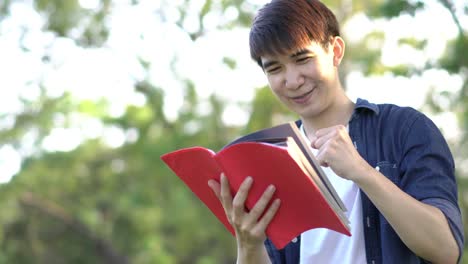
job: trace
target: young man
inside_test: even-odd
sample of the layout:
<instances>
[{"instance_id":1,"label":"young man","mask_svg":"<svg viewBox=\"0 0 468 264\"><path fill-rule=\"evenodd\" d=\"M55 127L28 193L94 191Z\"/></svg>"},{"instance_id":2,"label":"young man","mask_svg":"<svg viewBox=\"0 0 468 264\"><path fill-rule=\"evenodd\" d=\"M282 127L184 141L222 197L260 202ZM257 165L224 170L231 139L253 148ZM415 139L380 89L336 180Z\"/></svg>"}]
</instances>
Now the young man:
<instances>
[{"instance_id":1,"label":"young man","mask_svg":"<svg viewBox=\"0 0 468 264\"><path fill-rule=\"evenodd\" d=\"M271 185L250 212L245 211L244 203L253 181L250 177L245 180L233 198L230 192L228 180L222 176L220 184L210 180L209 185L218 196L236 233L239 263L426 263L456 263L460 258L463 246L463 229L457 199L457 189L454 174L454 163L448 147L440 132L430 120L422 114L410 108L403 108L392 105L376 105L363 100L352 102L346 95L339 79L338 68L345 52L345 44L339 33L339 26L333 13L317 0L274 0L260 10L253 23L250 35L251 56L263 68L272 91L289 109L299 114L301 119L300 127L328 176L349 210L352 236L348 237L327 229L316 229L305 232L282 250L277 250L265 236L265 230L280 206L280 201L270 201L275 189Z\"/></svg>"}]
</instances>

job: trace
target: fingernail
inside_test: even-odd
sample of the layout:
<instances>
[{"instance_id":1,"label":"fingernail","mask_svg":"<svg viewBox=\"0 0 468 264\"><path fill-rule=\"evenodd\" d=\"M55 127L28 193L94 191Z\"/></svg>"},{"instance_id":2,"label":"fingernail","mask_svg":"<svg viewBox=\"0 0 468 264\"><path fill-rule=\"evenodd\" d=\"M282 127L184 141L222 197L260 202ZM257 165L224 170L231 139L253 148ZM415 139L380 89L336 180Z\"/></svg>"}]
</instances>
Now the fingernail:
<instances>
[{"instance_id":1,"label":"fingernail","mask_svg":"<svg viewBox=\"0 0 468 264\"><path fill-rule=\"evenodd\" d=\"M253 180L254 179L250 176L247 176L246 179L247 183L251 183Z\"/></svg>"},{"instance_id":2,"label":"fingernail","mask_svg":"<svg viewBox=\"0 0 468 264\"><path fill-rule=\"evenodd\" d=\"M276 206L279 206L281 204L281 200L280 199L276 199L274 202Z\"/></svg>"},{"instance_id":3,"label":"fingernail","mask_svg":"<svg viewBox=\"0 0 468 264\"><path fill-rule=\"evenodd\" d=\"M274 185L270 185L268 188L268 190L273 192L274 190L275 192L275 186Z\"/></svg>"}]
</instances>

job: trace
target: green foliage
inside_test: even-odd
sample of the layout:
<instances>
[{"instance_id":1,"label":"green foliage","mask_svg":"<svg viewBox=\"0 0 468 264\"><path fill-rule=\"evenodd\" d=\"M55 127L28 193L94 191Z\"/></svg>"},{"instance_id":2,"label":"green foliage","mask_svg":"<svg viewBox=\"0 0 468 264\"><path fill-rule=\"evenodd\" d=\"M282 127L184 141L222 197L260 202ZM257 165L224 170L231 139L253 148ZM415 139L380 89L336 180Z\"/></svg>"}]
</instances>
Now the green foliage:
<instances>
[{"instance_id":1,"label":"green foliage","mask_svg":"<svg viewBox=\"0 0 468 264\"><path fill-rule=\"evenodd\" d=\"M9 13L9 7L11 3L12 0L5 0L1 2L0 3L0 23L5 16ZM0 260L1 262L1 258Z\"/></svg>"},{"instance_id":2,"label":"green foliage","mask_svg":"<svg viewBox=\"0 0 468 264\"><path fill-rule=\"evenodd\" d=\"M468 36L460 34L457 39L456 39L447 47L445 56L441 60L441 66L446 69L451 73L455 73L459 72L463 68L468 68L468 56L464 55L468 49Z\"/></svg>"},{"instance_id":3,"label":"green foliage","mask_svg":"<svg viewBox=\"0 0 468 264\"><path fill-rule=\"evenodd\" d=\"M139 139L118 149L109 149L97 140L82 144L78 149L68 153L47 153L38 158L32 157L25 162L22 172L8 185L11 213L8 217L4 214L4 252L9 252L5 257L16 259L20 263L30 263L37 259L44 263L57 262L76 263L114 263L108 261L115 255L142 263L190 263L202 256L205 262L214 257L222 261L233 260L235 249L232 238L211 214L197 199L162 163L159 158L164 153L199 141L207 146L220 146L226 142L218 116L205 120L206 130L194 135L185 135L177 123L165 128L154 116L153 107L149 105L141 108L129 107L123 118L116 120L114 124L146 130L150 127L159 127L163 132L154 137L151 133L140 133ZM182 113L184 120L198 119L192 113L198 99L189 84L186 95L188 108ZM85 102L78 108L90 113L96 113L96 106ZM212 97L213 108L222 111L221 104ZM29 194L39 203L33 203L23 198ZM206 136L211 131L220 132L215 135L207 140ZM105 244L104 249L96 248L96 244ZM195 244L188 243L195 238L199 241ZM205 232L208 226L211 232Z\"/></svg>"},{"instance_id":4,"label":"green foliage","mask_svg":"<svg viewBox=\"0 0 468 264\"><path fill-rule=\"evenodd\" d=\"M251 116L249 121L246 127L245 133L254 131L268 127L270 127L275 124L292 120L298 119L298 117L290 112L278 99L274 96L269 87L264 87L257 90L252 106Z\"/></svg>"},{"instance_id":5,"label":"green foliage","mask_svg":"<svg viewBox=\"0 0 468 264\"><path fill-rule=\"evenodd\" d=\"M420 40L413 38L402 38L397 42L401 45L408 45L412 47L417 50L421 50L425 48L427 45L428 40Z\"/></svg>"},{"instance_id":6,"label":"green foliage","mask_svg":"<svg viewBox=\"0 0 468 264\"><path fill-rule=\"evenodd\" d=\"M34 4L37 10L43 14L47 19L46 29L57 34L59 36L71 38L76 40L78 44L87 47L100 46L106 41L109 33L109 29L106 25L106 18L109 13L112 6L111 0L100 0L100 4L98 10L86 10L81 7L78 0L69 0L65 1L59 0L35 0ZM82 32L80 36L75 37L76 34L71 34L73 30Z\"/></svg>"},{"instance_id":7,"label":"green foliage","mask_svg":"<svg viewBox=\"0 0 468 264\"><path fill-rule=\"evenodd\" d=\"M44 12L48 17L48 23L47 28L52 31L57 33L60 36L66 36L71 29L77 25L84 14L84 10L80 7L77 0L70 0L66 1L56 0L36 0L35 3L37 10Z\"/></svg>"},{"instance_id":8,"label":"green foliage","mask_svg":"<svg viewBox=\"0 0 468 264\"><path fill-rule=\"evenodd\" d=\"M89 14L89 18L84 22L86 26L82 35L80 39L78 39L78 43L82 46L88 46L90 47L103 45L107 39L109 35L109 29L106 25L106 20L107 16L110 12L111 6L111 0L101 0L101 6L96 12Z\"/></svg>"},{"instance_id":9,"label":"green foliage","mask_svg":"<svg viewBox=\"0 0 468 264\"><path fill-rule=\"evenodd\" d=\"M57 114L69 112L72 107L70 95L66 93L59 97L55 98L50 98L45 95L45 91L43 89L38 98L34 101L23 99L24 109L21 113L14 115L14 126L10 129L4 130L0 130L0 141L4 144L9 143L17 146L21 146L21 139L29 133L36 133L39 140L48 134L54 125L54 118ZM5 115L0 115L0 118L5 119L12 116L6 113Z\"/></svg>"},{"instance_id":10,"label":"green foliage","mask_svg":"<svg viewBox=\"0 0 468 264\"><path fill-rule=\"evenodd\" d=\"M101 118L105 117L104 114L108 112L109 103L105 100L102 99L98 101L90 100L83 100L79 102L77 106L77 110L81 113L94 117Z\"/></svg>"},{"instance_id":11,"label":"green foliage","mask_svg":"<svg viewBox=\"0 0 468 264\"><path fill-rule=\"evenodd\" d=\"M230 69L234 70L237 66L236 60L228 57L224 57L223 59L223 63L225 63Z\"/></svg>"},{"instance_id":12,"label":"green foliage","mask_svg":"<svg viewBox=\"0 0 468 264\"><path fill-rule=\"evenodd\" d=\"M414 15L419 10L425 6L425 3L422 1L417 1L395 0L384 0L381 5L377 5L374 9L369 12L369 15L376 17L382 16L391 18L392 17L396 17L402 14L407 14Z\"/></svg>"}]
</instances>

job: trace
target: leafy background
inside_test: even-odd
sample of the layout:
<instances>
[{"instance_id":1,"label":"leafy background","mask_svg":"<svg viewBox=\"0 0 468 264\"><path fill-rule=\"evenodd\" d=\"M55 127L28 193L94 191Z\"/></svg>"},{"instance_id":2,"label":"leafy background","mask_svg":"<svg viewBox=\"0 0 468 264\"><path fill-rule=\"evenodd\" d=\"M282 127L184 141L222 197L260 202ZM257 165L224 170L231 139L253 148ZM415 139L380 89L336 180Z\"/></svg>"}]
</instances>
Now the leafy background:
<instances>
[{"instance_id":1,"label":"leafy background","mask_svg":"<svg viewBox=\"0 0 468 264\"><path fill-rule=\"evenodd\" d=\"M11 68L29 69L28 61L19 60L1 69L0 78L12 78L23 87L16 95L16 109L0 111L0 145L3 152L19 158L21 166L10 181L0 185L0 263L233 263L235 259L235 241L212 215L160 161L160 155L175 149L195 145L218 149L238 135L296 118L281 107L265 85L252 86L253 97L247 100L233 100L221 92L201 93L201 84L181 73L183 55L172 55L170 63L162 62L150 54L165 52L157 49L130 53L138 69L128 76L132 96L139 99L134 102L126 97L118 98L113 95L122 86L104 87L95 97L85 98L76 95L87 86L75 76L58 84L48 81L49 75L58 70L69 54L56 52L55 45L71 45L80 51L107 53L117 29L113 20L121 10L140 10L134 14L153 17L156 24L167 26L194 45L203 45L203 39L214 32L233 33L248 29L253 15L263 1L231 0L167 1L111 0L2 0L0 4L0 46L5 57L9 52L7 42L20 49L20 54L37 58L37 74L32 78L11 75ZM467 150L468 108L468 55L467 22L468 4L461 1L433 0L442 12L450 14L452 28L456 29L456 35L446 41L443 55L416 64L406 63L390 66L382 62L382 46L391 33L400 45L408 47L414 52L424 52L431 40L399 35L399 32L372 31L348 45L346 61L341 69L344 81L353 70L366 76L390 76L397 79L423 75L430 70L436 70L459 81L459 89L436 89L429 85L421 110L430 115L447 114L454 116L459 133L449 141L456 159L461 208L465 220L468 207L468 154ZM389 23L397 18L406 17L409 21L426 8L427 1L405 0L329 1L323 1L333 8L342 24L359 15L365 15L369 23ZM219 43L213 52L227 52L217 67L232 74L239 71L243 60L224 48L230 43ZM137 32L129 35L121 49L128 49L146 39L166 37L140 33L137 25L125 20L121 26ZM21 24L12 38L12 19L24 20L26 16L38 17L37 23ZM179 94L173 95L174 86L156 80L154 76L165 72L171 73L172 83L179 87ZM120 75L111 68L96 72L96 77ZM72 130L82 136L75 144L70 136L56 132ZM50 146L54 141L72 145L66 149L55 149ZM225 115L231 111L231 116L244 116L237 122L228 122ZM18 87L1 87L0 95L10 93ZM123 101L118 112L112 107L117 100ZM1 165L5 166L13 162L4 155ZM112 139L116 134L121 140L116 143ZM77 75L86 68L76 68ZM36 39L42 39L43 45L38 45ZM454 132L441 127L444 133ZM223 80L236 84L235 80Z\"/></svg>"}]
</instances>

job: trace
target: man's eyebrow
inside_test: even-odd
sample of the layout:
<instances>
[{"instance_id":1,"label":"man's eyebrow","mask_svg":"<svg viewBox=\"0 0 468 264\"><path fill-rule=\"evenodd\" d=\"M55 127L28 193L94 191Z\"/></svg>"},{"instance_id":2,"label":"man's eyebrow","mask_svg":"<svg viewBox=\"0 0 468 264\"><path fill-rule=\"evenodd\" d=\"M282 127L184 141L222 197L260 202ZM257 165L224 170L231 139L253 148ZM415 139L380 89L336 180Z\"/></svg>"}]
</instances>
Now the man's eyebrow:
<instances>
[{"instance_id":1,"label":"man's eyebrow","mask_svg":"<svg viewBox=\"0 0 468 264\"><path fill-rule=\"evenodd\" d=\"M278 63L277 61L273 60L270 61L266 60L268 61L262 62L262 65L264 69L265 69L273 65Z\"/></svg>"},{"instance_id":2,"label":"man's eyebrow","mask_svg":"<svg viewBox=\"0 0 468 264\"><path fill-rule=\"evenodd\" d=\"M309 53L313 52L308 49L303 49L301 50L300 50L297 52L291 55L290 58L293 58Z\"/></svg>"}]
</instances>

